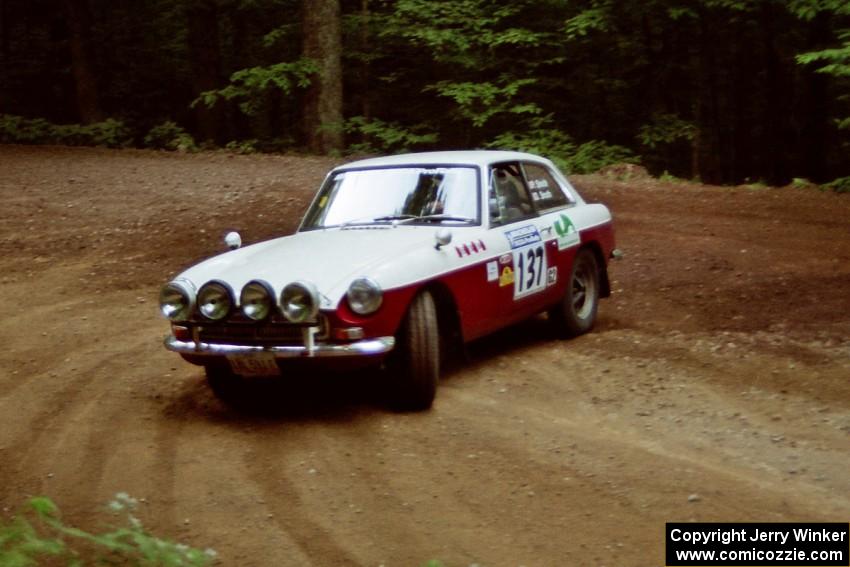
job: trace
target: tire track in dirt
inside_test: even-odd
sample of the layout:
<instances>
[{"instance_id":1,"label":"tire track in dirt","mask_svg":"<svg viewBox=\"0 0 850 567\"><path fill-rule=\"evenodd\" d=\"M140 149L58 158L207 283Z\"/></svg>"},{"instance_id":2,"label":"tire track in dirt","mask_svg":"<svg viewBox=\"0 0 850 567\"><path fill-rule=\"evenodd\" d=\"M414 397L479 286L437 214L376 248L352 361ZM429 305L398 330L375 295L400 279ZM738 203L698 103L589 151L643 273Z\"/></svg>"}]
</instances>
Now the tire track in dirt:
<instances>
[{"instance_id":1,"label":"tire track in dirt","mask_svg":"<svg viewBox=\"0 0 850 567\"><path fill-rule=\"evenodd\" d=\"M127 370L139 356L129 356L123 351L106 350L95 356L80 356L79 351L73 349L65 352L70 362L35 377L43 384L31 383L29 388L38 392L39 410L29 412L28 420L15 423L15 440L6 447L9 453L16 456L14 466L17 471L40 471L38 475L27 480L28 492L49 492L58 485L64 485L68 478L74 478L72 505L102 503L122 487L115 487L104 493L101 489L107 468L115 466L113 461L131 431L125 417L134 410L127 400L131 382L127 382ZM133 350L142 350L151 340L143 331L137 331L137 337L125 336L125 344ZM18 391L9 400L33 395L28 391ZM52 385L46 393L44 383L55 384L58 380L62 383L61 390ZM86 359L82 365L73 361L80 358ZM63 371L74 364L74 371Z\"/></svg>"},{"instance_id":2,"label":"tire track in dirt","mask_svg":"<svg viewBox=\"0 0 850 567\"><path fill-rule=\"evenodd\" d=\"M306 459L300 459L296 465L290 451L285 450L287 446L310 447L322 446L323 451L333 450L337 444L337 437L325 431L328 426L316 423L307 440L297 429L293 432L289 427L278 435L267 435L252 441L252 449L245 454L244 458L250 481L255 485L263 496L264 505L269 511L269 518L273 520L280 538L285 541L284 549L294 546L300 560L309 565L362 565L365 558L356 556L348 547L335 526L313 508L310 503L310 495L304 493L303 480L305 474L313 476L319 473L315 467L307 468ZM311 452L302 450L299 455L308 458ZM331 433L338 428L331 427Z\"/></svg>"}]
</instances>

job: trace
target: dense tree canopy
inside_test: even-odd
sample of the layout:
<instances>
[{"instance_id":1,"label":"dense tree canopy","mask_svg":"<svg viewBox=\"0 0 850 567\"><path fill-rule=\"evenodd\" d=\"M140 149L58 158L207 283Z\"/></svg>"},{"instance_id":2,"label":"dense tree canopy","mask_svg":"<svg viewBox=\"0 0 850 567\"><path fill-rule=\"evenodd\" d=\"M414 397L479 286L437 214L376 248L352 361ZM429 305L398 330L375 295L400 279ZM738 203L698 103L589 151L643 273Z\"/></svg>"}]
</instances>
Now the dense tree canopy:
<instances>
[{"instance_id":1,"label":"dense tree canopy","mask_svg":"<svg viewBox=\"0 0 850 567\"><path fill-rule=\"evenodd\" d=\"M417 0L0 0L0 141L37 141L50 124L84 124L112 142L167 147L188 147L204 143L270 150L377 152L437 148L504 147L533 150L550 155L576 172L614 161L640 161L652 171L722 183L761 180L779 185L799 176L821 182L850 174L850 1L831 0ZM54 140L73 140L76 131L51 129Z\"/></svg>"}]
</instances>

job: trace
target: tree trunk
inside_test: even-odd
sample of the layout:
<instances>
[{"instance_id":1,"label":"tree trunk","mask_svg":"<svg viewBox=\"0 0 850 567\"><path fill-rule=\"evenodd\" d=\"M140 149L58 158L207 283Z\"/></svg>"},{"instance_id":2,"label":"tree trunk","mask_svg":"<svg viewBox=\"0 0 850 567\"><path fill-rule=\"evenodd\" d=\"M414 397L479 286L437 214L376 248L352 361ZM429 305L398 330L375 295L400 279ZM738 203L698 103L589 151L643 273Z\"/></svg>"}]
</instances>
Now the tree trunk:
<instances>
[{"instance_id":1,"label":"tree trunk","mask_svg":"<svg viewBox=\"0 0 850 567\"><path fill-rule=\"evenodd\" d=\"M303 55L317 63L320 69L312 79L312 83L306 94L304 125L308 148L317 154L343 149L342 114L343 93L342 92L341 37L340 7L339 0L306 0L302 3L304 36L303 43Z\"/></svg>"},{"instance_id":2,"label":"tree trunk","mask_svg":"<svg viewBox=\"0 0 850 567\"><path fill-rule=\"evenodd\" d=\"M371 99L370 95L371 77L370 60L366 57L362 58L360 95L361 97L361 114L368 120L372 116L371 107ZM361 50L364 54L371 51L371 47L369 30L370 24L370 17L369 0L361 0L361 11L360 46Z\"/></svg>"},{"instance_id":3,"label":"tree trunk","mask_svg":"<svg viewBox=\"0 0 850 567\"><path fill-rule=\"evenodd\" d=\"M65 0L65 6L68 19L69 33L69 45L72 69L75 85L78 115L81 122L87 124L101 121L104 117L100 107L96 77L92 65L93 58L89 40L91 28L91 14L87 0Z\"/></svg>"},{"instance_id":4,"label":"tree trunk","mask_svg":"<svg viewBox=\"0 0 850 567\"><path fill-rule=\"evenodd\" d=\"M698 59L697 66L698 78L695 82L698 90L695 97L698 135L694 139L696 146L697 156L694 161L698 169L697 174L704 183L724 183L722 157L723 149L721 140L724 135L719 108L721 94L719 88L719 72L715 21L710 12L701 10L697 41Z\"/></svg>"},{"instance_id":5,"label":"tree trunk","mask_svg":"<svg viewBox=\"0 0 850 567\"><path fill-rule=\"evenodd\" d=\"M765 101L762 108L764 129L764 137L762 141L765 157L760 174L770 185L779 185L789 181L785 165L787 161L784 150L785 135L783 125L789 119L782 100L790 86L781 76L781 63L777 51L775 30L776 16L770 3L764 3L761 14L761 26L762 34Z\"/></svg>"},{"instance_id":6,"label":"tree trunk","mask_svg":"<svg viewBox=\"0 0 850 567\"><path fill-rule=\"evenodd\" d=\"M218 26L218 15L215 2L211 0L191 0L187 5L187 39L192 71L192 86L195 94L199 96L202 92L218 89L221 85L221 60ZM195 109L196 127L199 139L217 141L222 115L221 107L215 106L211 108L203 104L196 104Z\"/></svg>"},{"instance_id":7,"label":"tree trunk","mask_svg":"<svg viewBox=\"0 0 850 567\"><path fill-rule=\"evenodd\" d=\"M8 6L5 0L0 0L0 84L5 84L8 80L9 42L9 25ZM0 89L0 109L4 109L8 107L8 99L10 98L5 89Z\"/></svg>"}]
</instances>

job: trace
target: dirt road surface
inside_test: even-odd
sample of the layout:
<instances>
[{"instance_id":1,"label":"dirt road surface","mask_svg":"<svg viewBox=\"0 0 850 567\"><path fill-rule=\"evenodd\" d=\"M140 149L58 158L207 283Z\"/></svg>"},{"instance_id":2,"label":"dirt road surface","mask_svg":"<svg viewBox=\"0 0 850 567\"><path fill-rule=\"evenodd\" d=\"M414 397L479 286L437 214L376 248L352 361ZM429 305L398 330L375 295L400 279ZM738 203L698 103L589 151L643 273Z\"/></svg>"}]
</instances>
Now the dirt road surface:
<instances>
[{"instance_id":1,"label":"dirt road surface","mask_svg":"<svg viewBox=\"0 0 850 567\"><path fill-rule=\"evenodd\" d=\"M68 522L96 530L109 520L102 507L119 490L143 500L138 513L153 533L219 551L222 565L417 565L436 557L450 566L663 565L665 521L849 521L850 506L850 198L811 189L723 188L645 180L619 182L592 175L573 179L588 200L606 203L613 211L624 260L611 266L614 296L602 303L596 331L570 342L553 339L538 319L472 345L471 360L445 377L432 412L403 415L386 410L369 376L292 377L255 411L235 411L222 406L206 388L202 371L161 348L167 325L156 310L158 287L183 268L222 249L222 235L237 228L247 243L291 232L333 159L0 146L0 506L3 520L11 517L30 495L49 495L60 505Z\"/></svg>"}]
</instances>

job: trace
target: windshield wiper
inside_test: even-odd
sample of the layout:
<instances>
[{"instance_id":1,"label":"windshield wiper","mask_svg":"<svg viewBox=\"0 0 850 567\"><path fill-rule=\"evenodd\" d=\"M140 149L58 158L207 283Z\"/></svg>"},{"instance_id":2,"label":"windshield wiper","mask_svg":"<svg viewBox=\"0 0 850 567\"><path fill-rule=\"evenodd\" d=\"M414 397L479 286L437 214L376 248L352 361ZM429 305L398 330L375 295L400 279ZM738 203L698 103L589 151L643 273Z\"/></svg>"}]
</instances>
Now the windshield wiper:
<instances>
[{"instance_id":1,"label":"windshield wiper","mask_svg":"<svg viewBox=\"0 0 850 567\"><path fill-rule=\"evenodd\" d=\"M373 221L383 221L404 220L420 218L415 215L409 214L394 214L390 215L387 215L374 218Z\"/></svg>"},{"instance_id":2,"label":"windshield wiper","mask_svg":"<svg viewBox=\"0 0 850 567\"><path fill-rule=\"evenodd\" d=\"M434 214L419 216L411 214L394 214L390 215L386 215L373 218L362 218L350 220L341 224L340 229L355 224L368 224L376 222L398 221L398 224L416 222L431 222L454 221L472 224L476 223L475 219L461 216L446 214Z\"/></svg>"},{"instance_id":3,"label":"windshield wiper","mask_svg":"<svg viewBox=\"0 0 850 567\"><path fill-rule=\"evenodd\" d=\"M374 222L377 220L369 217L362 217L346 221L338 225L340 229L351 225L360 224L368 224Z\"/></svg>"},{"instance_id":4,"label":"windshield wiper","mask_svg":"<svg viewBox=\"0 0 850 567\"><path fill-rule=\"evenodd\" d=\"M476 222L475 219L470 218L456 215L446 214L432 214L428 215L424 215L416 218L416 220L427 221L438 221L436 222L445 221L456 221L468 223L472 224Z\"/></svg>"},{"instance_id":5,"label":"windshield wiper","mask_svg":"<svg viewBox=\"0 0 850 567\"><path fill-rule=\"evenodd\" d=\"M415 215L409 214L395 214L391 215L386 215L373 218L369 217L362 217L346 221L339 225L340 229L352 225L369 224L377 222L397 221L398 220L406 221L420 218Z\"/></svg>"}]
</instances>

